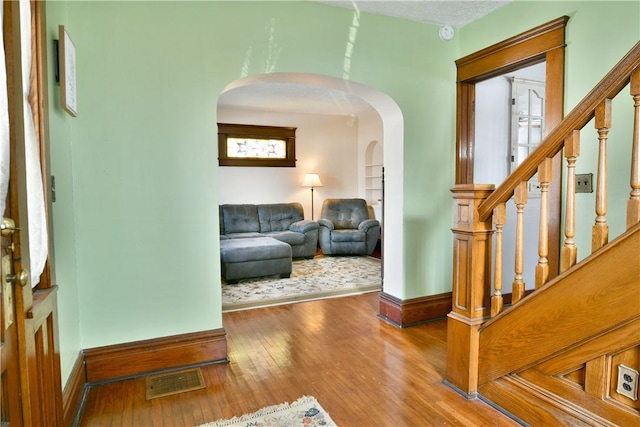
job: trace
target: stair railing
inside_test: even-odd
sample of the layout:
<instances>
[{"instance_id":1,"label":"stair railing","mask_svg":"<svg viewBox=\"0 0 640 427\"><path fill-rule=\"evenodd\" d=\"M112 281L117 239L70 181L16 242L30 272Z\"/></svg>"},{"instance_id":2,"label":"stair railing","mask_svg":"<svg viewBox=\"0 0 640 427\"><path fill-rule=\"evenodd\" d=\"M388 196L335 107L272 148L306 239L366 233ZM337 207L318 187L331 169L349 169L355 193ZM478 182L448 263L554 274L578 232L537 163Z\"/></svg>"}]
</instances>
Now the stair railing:
<instances>
[{"instance_id":1,"label":"stair railing","mask_svg":"<svg viewBox=\"0 0 640 427\"><path fill-rule=\"evenodd\" d=\"M612 100L630 82L630 94L633 100L634 116L634 128L632 136L630 183L631 189L627 207L626 229L640 222L640 163L639 159L640 121L640 43L638 43L544 140L540 146L513 172L509 178L478 207L479 220L485 220L493 216L494 225L504 226L503 215L496 215L496 208L502 213L505 203L513 196L517 207L515 276L513 284L512 303L517 303L524 295L524 283L522 279L524 224L522 220L526 201L527 182L537 171L541 194L538 251L539 257L535 272L535 289L539 288L549 281L548 250L548 189L551 178L551 158L563 149L566 160L566 185L565 238L561 249L560 272L565 271L577 263L577 250L574 239L575 235L576 211L575 194L576 183L575 168L580 152L580 130L594 118L598 137L598 153L596 187L595 223L592 227L592 253L609 242L609 228L607 222L607 149L608 135L611 128ZM502 309L501 292L494 290L491 307L491 315L495 317ZM494 283L494 288L501 289L502 283Z\"/></svg>"},{"instance_id":2,"label":"stair railing","mask_svg":"<svg viewBox=\"0 0 640 427\"><path fill-rule=\"evenodd\" d=\"M638 42L598 84L543 140L536 150L529 155L497 189L492 185L466 184L456 185L452 190L455 203L453 302L448 324L448 354L447 381L467 394L475 394L477 386L477 342L480 325L489 317L494 317L504 310L502 267L503 245L502 239L507 201L513 198L516 206L516 236L514 274L511 304L516 305L525 295L525 284L523 278L524 252L524 214L528 192L528 182L537 172L540 191L540 218L538 244L538 260L535 269L535 290L548 282L550 277L548 256L549 188L551 180L551 159L562 150L566 163L566 196L564 216L564 240L560 255L560 273L569 269L577 263L577 248L575 244L576 222L576 178L575 169L580 153L580 132L594 117L598 140L598 159L597 163L595 221L592 227L592 253L608 243L609 229L607 222L607 144L611 127L612 101L628 84L634 104L630 181L631 190L627 204L626 229L640 222L640 42ZM495 262L491 259L495 226Z\"/></svg>"}]
</instances>

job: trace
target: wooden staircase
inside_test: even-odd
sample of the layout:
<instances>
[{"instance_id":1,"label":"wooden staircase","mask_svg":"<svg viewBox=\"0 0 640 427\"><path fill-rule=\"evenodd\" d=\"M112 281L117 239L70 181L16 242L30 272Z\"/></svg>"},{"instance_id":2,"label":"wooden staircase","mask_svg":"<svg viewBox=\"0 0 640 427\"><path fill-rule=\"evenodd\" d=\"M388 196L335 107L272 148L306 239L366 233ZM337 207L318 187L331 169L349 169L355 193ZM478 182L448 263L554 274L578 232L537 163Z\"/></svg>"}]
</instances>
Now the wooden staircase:
<instances>
[{"instance_id":1,"label":"wooden staircase","mask_svg":"<svg viewBox=\"0 0 640 427\"><path fill-rule=\"evenodd\" d=\"M618 390L618 371L620 364L640 372L640 41L567 116L545 138L542 143L500 186L470 184L456 185L453 190L455 202L453 308L448 318L447 382L470 398L477 397L487 400L526 423L533 425L640 425L640 401ZM633 102L633 129L631 147L630 194L627 202L626 231L610 242L607 220L607 142L612 120L612 100L628 86ZM591 255L577 263L576 232L575 167L579 157L581 131L593 118L598 137L598 149L595 219L591 235ZM558 275L549 273L548 246L548 190L551 177L551 158L559 153L566 158L564 223L565 230ZM540 188L539 258L535 267L535 290L526 296L522 278L524 219L529 181L536 173ZM505 202L514 199L517 209L514 276L511 306L505 307L502 292L502 231L505 215Z\"/></svg>"}]
</instances>

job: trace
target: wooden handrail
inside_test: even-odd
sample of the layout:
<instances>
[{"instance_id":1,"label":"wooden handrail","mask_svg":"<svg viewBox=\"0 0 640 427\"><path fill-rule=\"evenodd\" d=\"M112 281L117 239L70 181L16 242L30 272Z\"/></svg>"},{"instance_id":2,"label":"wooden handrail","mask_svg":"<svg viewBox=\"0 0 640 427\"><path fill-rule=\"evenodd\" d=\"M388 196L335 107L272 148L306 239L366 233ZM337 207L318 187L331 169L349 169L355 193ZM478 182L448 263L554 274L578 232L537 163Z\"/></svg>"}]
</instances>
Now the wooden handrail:
<instances>
[{"instance_id":1,"label":"wooden handrail","mask_svg":"<svg viewBox=\"0 0 640 427\"><path fill-rule=\"evenodd\" d=\"M575 130L582 129L595 115L596 108L607 99L613 99L630 81L630 77L633 71L640 66L640 42L638 42L594 88L591 92L585 96L579 104L566 116L564 120L545 137L542 142L514 171L478 208L479 221L487 221L494 209L500 204L507 202L512 196L516 188L521 182L529 180L536 172L539 165L547 158L551 158L562 149L565 139Z\"/></svg>"}]
</instances>

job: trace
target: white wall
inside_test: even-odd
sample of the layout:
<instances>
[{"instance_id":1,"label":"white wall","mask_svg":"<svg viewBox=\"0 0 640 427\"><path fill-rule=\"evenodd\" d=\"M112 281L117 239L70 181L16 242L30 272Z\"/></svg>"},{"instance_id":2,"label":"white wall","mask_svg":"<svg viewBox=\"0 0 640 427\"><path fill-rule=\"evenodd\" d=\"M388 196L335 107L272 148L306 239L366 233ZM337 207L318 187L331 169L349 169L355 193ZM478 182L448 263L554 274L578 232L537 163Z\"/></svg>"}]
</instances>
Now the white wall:
<instances>
[{"instance_id":1,"label":"white wall","mask_svg":"<svg viewBox=\"0 0 640 427\"><path fill-rule=\"evenodd\" d=\"M545 62L503 75L476 84L476 135L474 154L474 183L486 184L491 183L498 187L509 174L510 152L510 139L511 89L509 79L515 77L540 81L545 81ZM525 225L524 278L526 289L533 289L535 285L535 265L538 259L537 244L538 240L540 199L535 197L529 197L525 208L524 219ZM511 200L507 202L506 224L503 230L503 293L511 293L515 272L515 238L516 210L514 202Z\"/></svg>"},{"instance_id":2,"label":"white wall","mask_svg":"<svg viewBox=\"0 0 640 427\"><path fill-rule=\"evenodd\" d=\"M298 202L303 204L306 219L311 219L311 193L309 188L300 187L305 173L318 173L324 186L314 189L314 218L319 218L323 199L331 198L359 197L358 182L358 119L353 117L299 113L284 113L224 107L220 107L218 114L218 122L230 123L296 127L296 167L218 167L219 187L219 203L265 203Z\"/></svg>"}]
</instances>

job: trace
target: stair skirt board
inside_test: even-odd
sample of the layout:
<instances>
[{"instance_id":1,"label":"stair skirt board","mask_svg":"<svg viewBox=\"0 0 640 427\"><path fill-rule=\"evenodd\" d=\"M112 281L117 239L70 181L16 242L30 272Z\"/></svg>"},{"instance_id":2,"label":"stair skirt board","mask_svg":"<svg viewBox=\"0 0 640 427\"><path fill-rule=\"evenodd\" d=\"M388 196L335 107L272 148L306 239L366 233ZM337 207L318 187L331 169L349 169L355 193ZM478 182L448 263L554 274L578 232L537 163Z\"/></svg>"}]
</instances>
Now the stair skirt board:
<instances>
[{"instance_id":1,"label":"stair skirt board","mask_svg":"<svg viewBox=\"0 0 640 427\"><path fill-rule=\"evenodd\" d=\"M616 417L617 421L603 418L561 397L547 391L515 374L511 374L479 386L478 398L511 417L516 421L524 425L600 425L604 426L627 425L634 425L638 420L638 415L625 411L615 411L622 419ZM528 422L523 422L524 418Z\"/></svg>"}]
</instances>

